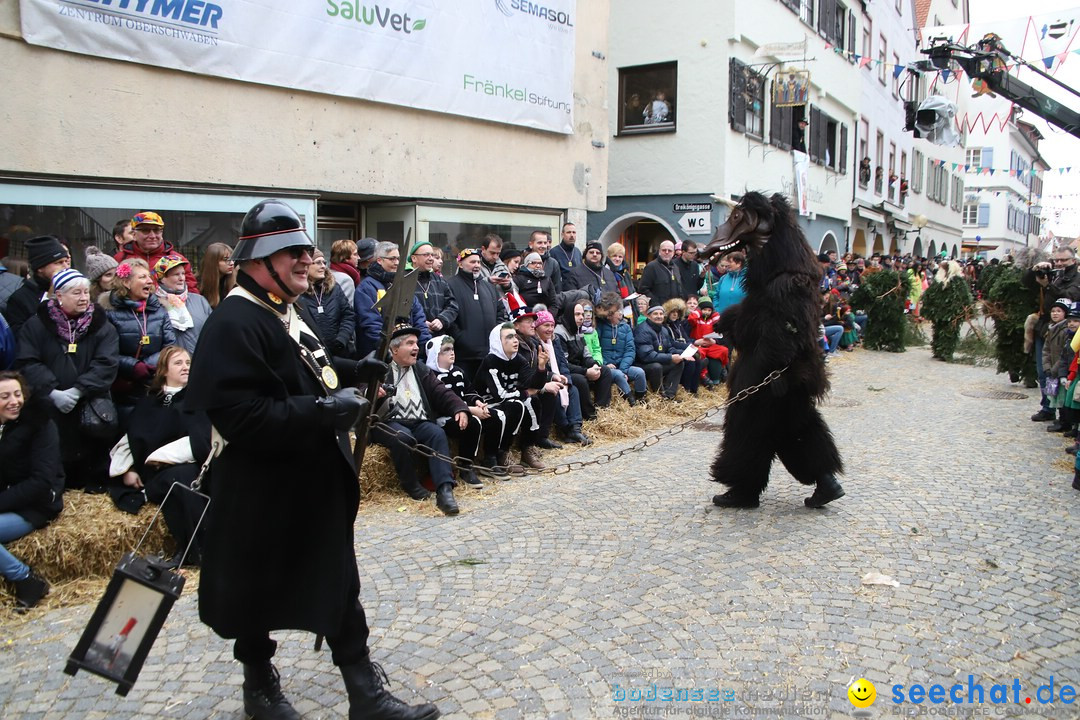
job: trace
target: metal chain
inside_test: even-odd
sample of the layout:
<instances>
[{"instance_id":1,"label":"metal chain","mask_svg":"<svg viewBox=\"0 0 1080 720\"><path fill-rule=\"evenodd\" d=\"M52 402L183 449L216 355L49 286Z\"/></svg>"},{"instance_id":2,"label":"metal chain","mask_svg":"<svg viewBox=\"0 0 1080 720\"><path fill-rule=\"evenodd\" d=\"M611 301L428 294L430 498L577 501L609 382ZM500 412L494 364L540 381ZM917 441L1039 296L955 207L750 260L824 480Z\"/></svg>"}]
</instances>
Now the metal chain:
<instances>
[{"instance_id":1,"label":"metal chain","mask_svg":"<svg viewBox=\"0 0 1080 720\"><path fill-rule=\"evenodd\" d=\"M555 466L538 469L521 466L521 471L515 470L514 475L561 475L590 466L607 464L628 454L639 451L656 444L660 439L680 433L688 427L716 414L756 393L776 380L790 367L786 365L783 369L771 371L760 383L742 390L719 405L706 411L700 415L645 438L630 446L583 461L575 461ZM426 445L417 443L410 448L425 458L433 458L444 461L457 468L471 468L482 474L484 469L474 463L471 459L458 456L451 457L440 453ZM394 429L380 418L373 421L373 427L378 426L382 432L397 438L407 445L415 440L412 436Z\"/></svg>"}]
</instances>

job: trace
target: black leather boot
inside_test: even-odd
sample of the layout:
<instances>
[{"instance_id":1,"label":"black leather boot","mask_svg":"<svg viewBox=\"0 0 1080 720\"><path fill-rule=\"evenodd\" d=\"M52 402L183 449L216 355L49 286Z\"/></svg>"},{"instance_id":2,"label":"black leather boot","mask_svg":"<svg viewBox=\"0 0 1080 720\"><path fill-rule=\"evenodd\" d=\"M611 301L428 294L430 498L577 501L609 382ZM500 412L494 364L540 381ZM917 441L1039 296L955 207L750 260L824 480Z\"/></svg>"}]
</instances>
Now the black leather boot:
<instances>
[{"instance_id":1,"label":"black leather boot","mask_svg":"<svg viewBox=\"0 0 1080 720\"><path fill-rule=\"evenodd\" d=\"M436 505L445 515L455 515L459 513L459 508L453 493L454 487L452 483L443 483L437 488L436 495Z\"/></svg>"},{"instance_id":2,"label":"black leather boot","mask_svg":"<svg viewBox=\"0 0 1080 720\"><path fill-rule=\"evenodd\" d=\"M384 684L389 685L389 681L381 666L371 662L369 657L355 664L340 667L349 699L349 720L434 720L441 715L435 704L428 703L412 706L408 705L392 695L385 689Z\"/></svg>"},{"instance_id":3,"label":"black leather boot","mask_svg":"<svg viewBox=\"0 0 1080 720\"><path fill-rule=\"evenodd\" d=\"M830 474L824 477L817 482L814 493L809 497L804 500L806 507L820 508L833 500L843 497L845 493L835 476Z\"/></svg>"},{"instance_id":4,"label":"black leather boot","mask_svg":"<svg viewBox=\"0 0 1080 720\"><path fill-rule=\"evenodd\" d=\"M248 720L301 720L301 716L291 705L281 691L279 673L270 661L256 665L243 664L244 675L243 692L244 710Z\"/></svg>"},{"instance_id":5,"label":"black leather boot","mask_svg":"<svg viewBox=\"0 0 1080 720\"><path fill-rule=\"evenodd\" d=\"M48 594L49 588L48 582L39 576L31 569L29 575L22 580L14 581L16 600L16 612L21 613L35 606Z\"/></svg>"},{"instance_id":6,"label":"black leather boot","mask_svg":"<svg viewBox=\"0 0 1080 720\"><path fill-rule=\"evenodd\" d=\"M483 488L483 483L478 477L474 469L472 461L460 461L460 466L458 469L458 480L473 488Z\"/></svg>"}]
</instances>

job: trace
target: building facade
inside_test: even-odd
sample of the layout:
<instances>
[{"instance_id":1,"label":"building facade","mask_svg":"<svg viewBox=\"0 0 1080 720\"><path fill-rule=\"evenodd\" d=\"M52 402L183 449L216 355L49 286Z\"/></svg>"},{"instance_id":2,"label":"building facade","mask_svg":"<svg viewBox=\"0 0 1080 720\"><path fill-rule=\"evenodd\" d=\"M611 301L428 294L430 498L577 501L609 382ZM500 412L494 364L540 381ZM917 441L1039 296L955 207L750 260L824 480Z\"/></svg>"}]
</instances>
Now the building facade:
<instances>
[{"instance_id":1,"label":"building facade","mask_svg":"<svg viewBox=\"0 0 1080 720\"><path fill-rule=\"evenodd\" d=\"M1013 117L1005 131L980 132L976 130L971 133L965 163L971 170L963 210L964 245L970 254L991 258L1003 258L1025 248L1037 246L1042 230L1035 199L1042 196L1042 175L1049 167L1039 152L1039 141L1043 137L1037 128Z\"/></svg>"},{"instance_id":2,"label":"building facade","mask_svg":"<svg viewBox=\"0 0 1080 720\"><path fill-rule=\"evenodd\" d=\"M277 196L294 205L323 249L339 238L426 239L452 252L494 231L523 248L533 228L557 233L563 221L585 222L588 212L604 209L607 195L607 1L581 3L552 1L561 12L547 17L490 4L492 34L512 23L529 23L539 43L547 32L573 33L572 126L569 132L554 132L473 117L283 87L109 59L28 44L24 36L19 2L0 3L0 73L5 91L5 129L0 142L0 254L20 257L22 240L43 233L58 234L71 244L76 266L81 263L81 246L92 244L111 249L113 223L140 210L157 210L166 221L166 237L195 260L210 241L235 242L242 213L263 197Z\"/></svg>"},{"instance_id":3,"label":"building facade","mask_svg":"<svg viewBox=\"0 0 1080 720\"><path fill-rule=\"evenodd\" d=\"M850 47L858 25L853 3L834 0L757 0L751 3L696 3L690 24L686 13L637 0L626 0L611 18L609 69L611 142L608 208L590 216L589 237L605 244L618 240L627 247L627 261L640 270L665 238L708 240L716 224L726 218L728 207L718 200L734 200L749 190L786 195L795 207L801 207L800 222L814 251L842 250L849 241L854 132L860 98L860 70L851 56L825 49Z\"/></svg>"}]
</instances>

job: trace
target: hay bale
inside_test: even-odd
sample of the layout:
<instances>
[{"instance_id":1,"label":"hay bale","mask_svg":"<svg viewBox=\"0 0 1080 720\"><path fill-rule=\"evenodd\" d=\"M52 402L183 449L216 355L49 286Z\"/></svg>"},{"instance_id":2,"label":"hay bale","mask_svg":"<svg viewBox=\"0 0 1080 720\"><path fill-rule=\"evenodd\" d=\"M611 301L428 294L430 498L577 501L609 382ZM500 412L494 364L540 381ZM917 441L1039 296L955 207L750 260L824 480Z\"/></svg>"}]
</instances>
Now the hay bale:
<instances>
[{"instance_id":1,"label":"hay bale","mask_svg":"<svg viewBox=\"0 0 1080 720\"><path fill-rule=\"evenodd\" d=\"M48 526L6 545L7 549L51 583L58 583L94 577L108 578L123 554L133 550L149 525L157 506L147 503L136 516L123 512L115 507L109 495L68 492L64 495L64 510L56 520ZM175 544L166 527L163 518L158 518L139 553L147 554L158 553L168 556L175 552Z\"/></svg>"}]
</instances>

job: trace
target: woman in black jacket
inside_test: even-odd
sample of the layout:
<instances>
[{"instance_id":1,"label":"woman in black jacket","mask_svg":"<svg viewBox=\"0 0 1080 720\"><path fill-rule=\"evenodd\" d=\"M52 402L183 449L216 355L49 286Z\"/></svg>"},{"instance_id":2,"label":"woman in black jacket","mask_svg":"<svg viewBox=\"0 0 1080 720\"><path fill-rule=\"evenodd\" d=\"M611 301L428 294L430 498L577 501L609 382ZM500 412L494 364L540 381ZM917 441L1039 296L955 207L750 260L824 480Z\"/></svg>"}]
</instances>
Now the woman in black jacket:
<instances>
[{"instance_id":1,"label":"woman in black jacket","mask_svg":"<svg viewBox=\"0 0 1080 720\"><path fill-rule=\"evenodd\" d=\"M131 258L118 265L106 315L118 332L119 358L118 376L113 386L113 395L121 415L122 425L126 426L125 422L137 400L145 395L158 363L158 355L165 346L177 344L177 339L167 312L153 293L154 285L148 264L141 259Z\"/></svg>"},{"instance_id":2,"label":"woman in black jacket","mask_svg":"<svg viewBox=\"0 0 1080 720\"><path fill-rule=\"evenodd\" d=\"M54 297L39 305L35 315L23 325L20 336L17 366L25 377L33 394L51 400L51 414L59 433L66 489L87 489L92 492L103 492L108 476L108 452L113 439L97 440L80 431L80 404L108 395L117 374L118 360L118 335L102 309L94 304L88 279L76 270L59 271L54 277Z\"/></svg>"},{"instance_id":3,"label":"woman in black jacket","mask_svg":"<svg viewBox=\"0 0 1080 720\"><path fill-rule=\"evenodd\" d=\"M121 510L136 513L147 500L161 505L174 482L190 487L210 452L211 444L211 426L204 412L189 413L184 411L184 398L192 357L180 346L170 346L162 350L149 395L139 401L132 412L130 428L115 448L111 474L120 480L110 488L114 501ZM206 502L183 490L174 490L167 503L162 504L162 516L177 544L177 562L191 541L191 551L185 564L198 565L202 554L197 538L192 542L197 524Z\"/></svg>"},{"instance_id":4,"label":"woman in black jacket","mask_svg":"<svg viewBox=\"0 0 1080 720\"><path fill-rule=\"evenodd\" d=\"M556 300L556 290L550 277L547 276L544 270L544 262L538 253L530 253L526 257L525 261L518 269L514 277L514 281L519 289L519 294L526 304L535 309L537 304L541 304L548 308L553 308Z\"/></svg>"},{"instance_id":5,"label":"woman in black jacket","mask_svg":"<svg viewBox=\"0 0 1080 720\"><path fill-rule=\"evenodd\" d=\"M328 270L327 262L321 250L315 250L312 264L308 268L309 287L307 291L298 298L297 302L307 308L317 324L316 330L332 355L339 357L352 357L355 351L355 311L342 289L335 281L334 274Z\"/></svg>"},{"instance_id":6,"label":"woman in black jacket","mask_svg":"<svg viewBox=\"0 0 1080 720\"><path fill-rule=\"evenodd\" d=\"M554 329L566 353L570 374L584 377L595 397L595 407L605 408L609 406L611 401L613 377L609 368L590 354L587 349L582 327L585 319L585 303L576 303L570 312L563 313L562 323ZM586 416L585 407L593 404L586 399L582 402L583 412Z\"/></svg>"},{"instance_id":7,"label":"woman in black jacket","mask_svg":"<svg viewBox=\"0 0 1080 720\"><path fill-rule=\"evenodd\" d=\"M44 527L62 511L63 475L56 426L49 417L47 405L41 401L31 402L25 381L17 372L3 371L0 375L0 574L15 585L17 607L21 611L34 606L48 593L49 584L28 566L10 553L3 545Z\"/></svg>"}]
</instances>

